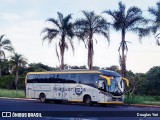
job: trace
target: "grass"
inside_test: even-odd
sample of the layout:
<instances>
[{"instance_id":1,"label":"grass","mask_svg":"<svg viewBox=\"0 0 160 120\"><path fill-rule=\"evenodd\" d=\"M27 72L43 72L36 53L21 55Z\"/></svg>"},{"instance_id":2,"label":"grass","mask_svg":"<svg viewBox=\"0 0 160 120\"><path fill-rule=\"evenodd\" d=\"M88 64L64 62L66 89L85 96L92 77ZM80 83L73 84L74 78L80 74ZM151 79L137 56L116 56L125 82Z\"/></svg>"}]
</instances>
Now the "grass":
<instances>
[{"instance_id":1,"label":"grass","mask_svg":"<svg viewBox=\"0 0 160 120\"><path fill-rule=\"evenodd\" d=\"M160 96L144 96L136 95L132 95L130 96L126 96L125 99L125 103L130 104L140 104L155 105L160 105Z\"/></svg>"},{"instance_id":2,"label":"grass","mask_svg":"<svg viewBox=\"0 0 160 120\"><path fill-rule=\"evenodd\" d=\"M0 97L4 97L17 98L25 98L25 95L24 90L16 90L18 91L14 90L0 89Z\"/></svg>"}]
</instances>

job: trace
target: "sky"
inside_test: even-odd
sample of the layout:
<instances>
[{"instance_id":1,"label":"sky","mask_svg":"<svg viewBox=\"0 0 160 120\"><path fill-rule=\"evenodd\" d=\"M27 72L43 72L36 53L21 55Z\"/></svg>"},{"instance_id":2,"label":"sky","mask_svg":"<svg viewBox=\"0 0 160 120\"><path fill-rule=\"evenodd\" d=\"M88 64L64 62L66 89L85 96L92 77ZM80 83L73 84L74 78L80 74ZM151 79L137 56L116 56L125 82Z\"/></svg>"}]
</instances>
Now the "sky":
<instances>
[{"instance_id":1,"label":"sky","mask_svg":"<svg viewBox=\"0 0 160 120\"><path fill-rule=\"evenodd\" d=\"M1 0L0 9L0 35L5 34L5 38L10 39L14 47L16 52L23 55L28 61L28 63L36 63L40 62L49 66L54 67L59 66L60 64L56 56L55 47L55 43L53 42L49 45L47 41L42 44L42 35L41 33L44 28L48 26L46 19L51 18L57 18L57 12L62 12L65 16L71 13L73 18L72 21L83 17L82 10L91 11L95 11L95 13L104 17L108 20L110 20L109 16L101 13L105 10L113 10L118 9L118 0L56 0ZM160 46L157 46L155 40L154 35L151 35L142 39L142 43L139 42L139 39L136 34L130 33L126 33L126 40L132 42L127 45L129 49L127 56L127 70L131 70L136 73L140 72L144 73L154 66L160 66ZM94 56L93 65L101 67L109 67L112 65L119 65L119 59L118 48L120 44L121 38L121 34L111 29L110 32L110 43L109 47L106 39L100 36L95 36L97 43L94 40ZM76 37L73 40L75 48L74 54L71 49L65 52L65 64L81 66L82 65L87 65L87 50L84 46L83 42L79 41ZM157 0L122 0L126 7L137 6L143 10L146 17L151 18L152 16L147 13L148 7L156 6ZM8 58L11 54L6 52Z\"/></svg>"}]
</instances>

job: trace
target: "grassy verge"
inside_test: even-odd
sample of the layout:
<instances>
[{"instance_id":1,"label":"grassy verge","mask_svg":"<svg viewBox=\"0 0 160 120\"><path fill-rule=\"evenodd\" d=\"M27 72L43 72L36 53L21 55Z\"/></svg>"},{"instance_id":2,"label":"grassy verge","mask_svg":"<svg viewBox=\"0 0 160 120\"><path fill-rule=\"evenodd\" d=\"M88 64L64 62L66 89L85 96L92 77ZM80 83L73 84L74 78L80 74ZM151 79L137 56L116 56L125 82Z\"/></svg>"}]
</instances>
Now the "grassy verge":
<instances>
[{"instance_id":1,"label":"grassy verge","mask_svg":"<svg viewBox=\"0 0 160 120\"><path fill-rule=\"evenodd\" d=\"M125 103L130 104L140 104L155 105L160 105L160 96L145 96L134 95L130 96L126 96L125 99Z\"/></svg>"},{"instance_id":2,"label":"grassy verge","mask_svg":"<svg viewBox=\"0 0 160 120\"><path fill-rule=\"evenodd\" d=\"M18 91L14 90L0 89L0 97L4 97L17 98L25 98L25 95L24 90L16 90Z\"/></svg>"}]
</instances>

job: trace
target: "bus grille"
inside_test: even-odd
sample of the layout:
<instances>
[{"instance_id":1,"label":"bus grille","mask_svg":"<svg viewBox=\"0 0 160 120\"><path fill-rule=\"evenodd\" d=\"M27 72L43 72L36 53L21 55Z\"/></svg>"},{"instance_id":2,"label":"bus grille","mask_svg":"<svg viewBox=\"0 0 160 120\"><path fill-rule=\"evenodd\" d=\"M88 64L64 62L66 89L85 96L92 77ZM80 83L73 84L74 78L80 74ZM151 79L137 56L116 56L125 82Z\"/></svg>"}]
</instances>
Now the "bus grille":
<instances>
[{"instance_id":1,"label":"bus grille","mask_svg":"<svg viewBox=\"0 0 160 120\"><path fill-rule=\"evenodd\" d=\"M113 101L122 101L122 98L113 97L112 100Z\"/></svg>"}]
</instances>

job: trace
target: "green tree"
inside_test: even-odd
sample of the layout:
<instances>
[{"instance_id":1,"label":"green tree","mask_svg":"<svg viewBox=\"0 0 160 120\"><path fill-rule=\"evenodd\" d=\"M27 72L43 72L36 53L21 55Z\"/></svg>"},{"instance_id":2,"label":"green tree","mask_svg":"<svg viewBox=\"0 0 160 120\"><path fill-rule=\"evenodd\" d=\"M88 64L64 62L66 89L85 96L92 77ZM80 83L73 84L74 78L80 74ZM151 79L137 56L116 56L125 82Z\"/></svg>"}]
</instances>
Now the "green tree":
<instances>
[{"instance_id":1,"label":"green tree","mask_svg":"<svg viewBox=\"0 0 160 120\"><path fill-rule=\"evenodd\" d=\"M154 17L151 19L152 25L150 28L153 33L157 35L155 36L157 45L159 45L160 47L160 40L159 42L160 35L159 37L160 33L157 33L157 32L160 28L160 2L157 2L156 4L156 8L152 7L149 7L148 9L149 13Z\"/></svg>"},{"instance_id":2,"label":"green tree","mask_svg":"<svg viewBox=\"0 0 160 120\"><path fill-rule=\"evenodd\" d=\"M121 69L121 73L124 78L126 74L126 60L128 48L126 39L126 33L130 31L131 32L137 33L140 38L145 37L143 36L148 35L149 31L147 29L143 28L143 25L147 23L147 20L142 16L142 12L140 8L136 7L129 7L127 11L126 8L126 6L121 2L119 2L119 9L117 10L112 10L114 11L108 10L103 12L109 15L113 18L113 22L111 23L113 27L116 31L121 31L121 36L122 36L120 44L118 51L119 51L119 58Z\"/></svg>"},{"instance_id":3,"label":"green tree","mask_svg":"<svg viewBox=\"0 0 160 120\"><path fill-rule=\"evenodd\" d=\"M156 66L152 68L146 73L146 74L148 82L147 87L147 93L150 95L160 95L160 66Z\"/></svg>"},{"instance_id":4,"label":"green tree","mask_svg":"<svg viewBox=\"0 0 160 120\"><path fill-rule=\"evenodd\" d=\"M1 68L2 64L2 60L5 59L5 51L13 52L14 50L14 49L11 44L11 41L9 39L5 39L4 36L6 35L0 35L0 77L2 76L1 72L3 70Z\"/></svg>"},{"instance_id":5,"label":"green tree","mask_svg":"<svg viewBox=\"0 0 160 120\"><path fill-rule=\"evenodd\" d=\"M2 71L1 72L3 76L8 75L9 75L9 66L10 68L8 59L5 59L1 61L1 67Z\"/></svg>"},{"instance_id":6,"label":"green tree","mask_svg":"<svg viewBox=\"0 0 160 120\"><path fill-rule=\"evenodd\" d=\"M109 67L103 67L102 69L110 70L115 71L119 73L119 71L120 71L118 66L114 65L113 65Z\"/></svg>"},{"instance_id":7,"label":"green tree","mask_svg":"<svg viewBox=\"0 0 160 120\"><path fill-rule=\"evenodd\" d=\"M137 82L137 85L135 90L134 93L140 95L147 95L148 93L147 92L147 88L148 82L146 76L146 74L142 73L136 73L135 76L135 82Z\"/></svg>"},{"instance_id":8,"label":"green tree","mask_svg":"<svg viewBox=\"0 0 160 120\"><path fill-rule=\"evenodd\" d=\"M73 51L74 51L74 47L73 44L72 39L74 36L73 30L73 26L72 22L69 21L73 18L72 17L71 14L68 15L64 17L63 14L58 12L57 15L58 13L58 19L51 18L47 19L47 21L52 23L54 27L51 28L47 27L43 29L42 33L46 33L43 38L43 41L47 39L49 43L50 44L54 38L56 44L56 48L55 46L57 56L59 60L59 55L57 46L58 48L59 46L60 54L60 60L61 64L60 68L63 69L64 69L64 56L65 50L69 48L68 43L69 42L71 46ZM57 39L58 35L60 38L61 39ZM70 41L65 41L68 40Z\"/></svg>"},{"instance_id":9,"label":"green tree","mask_svg":"<svg viewBox=\"0 0 160 120\"><path fill-rule=\"evenodd\" d=\"M10 63L12 67L15 71L16 75L15 82L16 88L17 90L17 84L19 76L19 68L21 67L25 67L25 66L27 63L26 57L25 59L21 54L15 53L14 54L14 55L10 57Z\"/></svg>"},{"instance_id":10,"label":"green tree","mask_svg":"<svg viewBox=\"0 0 160 120\"><path fill-rule=\"evenodd\" d=\"M135 74L131 71L126 71L126 76L129 80L129 87L126 87L126 93L130 95L137 94L143 94L141 95L145 94L147 80L146 79L146 75L142 73L137 73Z\"/></svg>"},{"instance_id":11,"label":"green tree","mask_svg":"<svg viewBox=\"0 0 160 120\"><path fill-rule=\"evenodd\" d=\"M27 66L29 66L28 69L29 72L33 72L38 71L36 72L48 71L52 71L54 69L52 68L47 65L45 65L41 63L31 63Z\"/></svg>"},{"instance_id":12,"label":"green tree","mask_svg":"<svg viewBox=\"0 0 160 120\"><path fill-rule=\"evenodd\" d=\"M106 38L107 38L107 39L109 43L109 25L107 21L102 17L98 15L97 15L92 11L93 12L82 11L84 16L84 18L82 18L76 21L75 24L75 32L76 36L84 41L85 45L88 50L88 65L89 69L92 69L93 63L93 53L94 55L93 39L95 34L102 35Z\"/></svg>"}]
</instances>

